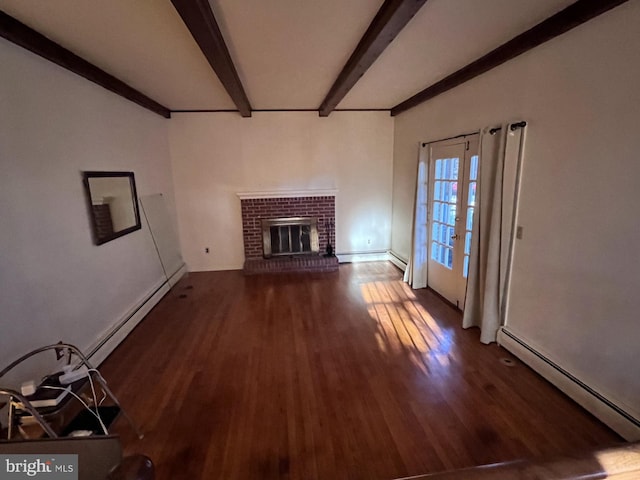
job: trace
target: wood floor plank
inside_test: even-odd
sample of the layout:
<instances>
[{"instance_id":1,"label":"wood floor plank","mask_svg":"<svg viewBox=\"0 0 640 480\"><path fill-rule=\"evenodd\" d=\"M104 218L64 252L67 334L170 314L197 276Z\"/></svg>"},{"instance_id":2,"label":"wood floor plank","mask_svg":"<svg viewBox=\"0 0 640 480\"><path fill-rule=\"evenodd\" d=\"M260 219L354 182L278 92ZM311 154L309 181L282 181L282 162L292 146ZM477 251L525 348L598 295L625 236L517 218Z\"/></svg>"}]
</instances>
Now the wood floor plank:
<instances>
[{"instance_id":1,"label":"wood floor plank","mask_svg":"<svg viewBox=\"0 0 640 480\"><path fill-rule=\"evenodd\" d=\"M620 442L620 438L516 359L513 368L501 364L500 357L514 358L497 345L481 345L478 329L462 330L460 313L429 290L414 291L402 282L400 272L388 262L342 265L338 272L244 276L239 271L190 273L156 307L103 364L101 370L124 405L145 431L145 439L138 440L122 419L115 424L127 453L144 453L154 460L159 480L264 479L388 479L534 456L568 454Z\"/></svg>"}]
</instances>

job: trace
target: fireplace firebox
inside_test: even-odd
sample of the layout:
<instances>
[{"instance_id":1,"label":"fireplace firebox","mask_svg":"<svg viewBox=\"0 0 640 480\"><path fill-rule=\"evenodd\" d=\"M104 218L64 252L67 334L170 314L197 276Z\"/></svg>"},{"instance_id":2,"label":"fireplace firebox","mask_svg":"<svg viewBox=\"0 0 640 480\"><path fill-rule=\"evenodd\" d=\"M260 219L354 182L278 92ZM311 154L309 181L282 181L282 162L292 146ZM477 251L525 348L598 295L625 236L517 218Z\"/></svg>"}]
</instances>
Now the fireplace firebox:
<instances>
[{"instance_id":1,"label":"fireplace firebox","mask_svg":"<svg viewBox=\"0 0 640 480\"><path fill-rule=\"evenodd\" d=\"M263 254L264 258L270 258L273 256L287 256L296 255L315 254L319 253L319 241L317 225L318 221L317 217L288 217L284 218L279 218L261 219L262 228Z\"/></svg>"}]
</instances>

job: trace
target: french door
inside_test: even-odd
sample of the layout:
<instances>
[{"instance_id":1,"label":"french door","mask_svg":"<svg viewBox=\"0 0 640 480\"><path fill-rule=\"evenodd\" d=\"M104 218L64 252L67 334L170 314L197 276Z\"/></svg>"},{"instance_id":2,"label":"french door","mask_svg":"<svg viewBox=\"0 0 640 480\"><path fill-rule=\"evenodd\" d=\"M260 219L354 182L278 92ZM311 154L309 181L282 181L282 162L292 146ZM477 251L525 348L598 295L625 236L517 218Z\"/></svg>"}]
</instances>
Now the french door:
<instances>
[{"instance_id":1,"label":"french door","mask_svg":"<svg viewBox=\"0 0 640 480\"><path fill-rule=\"evenodd\" d=\"M429 155L429 186L427 190L429 195L427 221L428 233L428 286L463 310L468 270L478 171L478 136L473 136L431 144Z\"/></svg>"}]
</instances>

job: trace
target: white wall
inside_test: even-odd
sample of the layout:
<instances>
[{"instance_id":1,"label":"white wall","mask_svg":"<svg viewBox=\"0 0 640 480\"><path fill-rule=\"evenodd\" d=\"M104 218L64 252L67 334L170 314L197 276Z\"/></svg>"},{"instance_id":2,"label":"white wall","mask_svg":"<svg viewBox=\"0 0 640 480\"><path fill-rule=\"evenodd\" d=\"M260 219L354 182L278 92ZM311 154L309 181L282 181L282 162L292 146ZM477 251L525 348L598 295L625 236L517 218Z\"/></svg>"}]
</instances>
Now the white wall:
<instances>
[{"instance_id":1,"label":"white wall","mask_svg":"<svg viewBox=\"0 0 640 480\"><path fill-rule=\"evenodd\" d=\"M237 192L255 191L323 189L338 189L336 200L336 251L340 253L387 250L390 245L392 179L393 120L387 112L333 112L329 118L321 118L315 112L254 112L252 118L242 118L236 113L207 113L175 114L170 124L170 141L179 224L179 232L184 258L190 270L217 270L242 268L244 260L240 202ZM204 253L207 246L211 253Z\"/></svg>"},{"instance_id":2,"label":"white wall","mask_svg":"<svg viewBox=\"0 0 640 480\"><path fill-rule=\"evenodd\" d=\"M640 171L638 122L640 108L640 2L629 2L482 76L396 117L395 133L392 250L406 257L410 247L410 221L419 141L429 141L512 120L528 121L519 222L524 228L524 239L517 241L513 268L509 328L584 382L640 419L640 378L636 370L640 357L640 296L637 291L640 277L640 223L638 212Z\"/></svg>"},{"instance_id":3,"label":"white wall","mask_svg":"<svg viewBox=\"0 0 640 480\"><path fill-rule=\"evenodd\" d=\"M166 120L0 38L0 241L0 367L35 347L63 340L85 349L95 344L98 339L163 281L163 271L146 225L140 230L100 246L93 245L87 202L83 188L81 170L125 170L134 172L139 195L163 192L172 203L173 199Z\"/></svg>"}]
</instances>

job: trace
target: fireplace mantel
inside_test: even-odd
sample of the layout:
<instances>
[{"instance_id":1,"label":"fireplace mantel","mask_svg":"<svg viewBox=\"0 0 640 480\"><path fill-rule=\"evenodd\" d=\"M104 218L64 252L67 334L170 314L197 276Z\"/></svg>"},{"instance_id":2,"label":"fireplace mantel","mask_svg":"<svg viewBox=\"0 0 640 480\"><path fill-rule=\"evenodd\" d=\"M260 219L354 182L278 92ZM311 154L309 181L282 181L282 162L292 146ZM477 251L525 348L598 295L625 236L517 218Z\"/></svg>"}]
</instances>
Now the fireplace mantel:
<instances>
[{"instance_id":1,"label":"fireplace mantel","mask_svg":"<svg viewBox=\"0 0 640 480\"><path fill-rule=\"evenodd\" d=\"M309 190L297 190L273 191L238 192L237 195L241 200L250 199L286 198L305 197L315 197L334 196L338 193L338 189L311 189Z\"/></svg>"}]
</instances>

